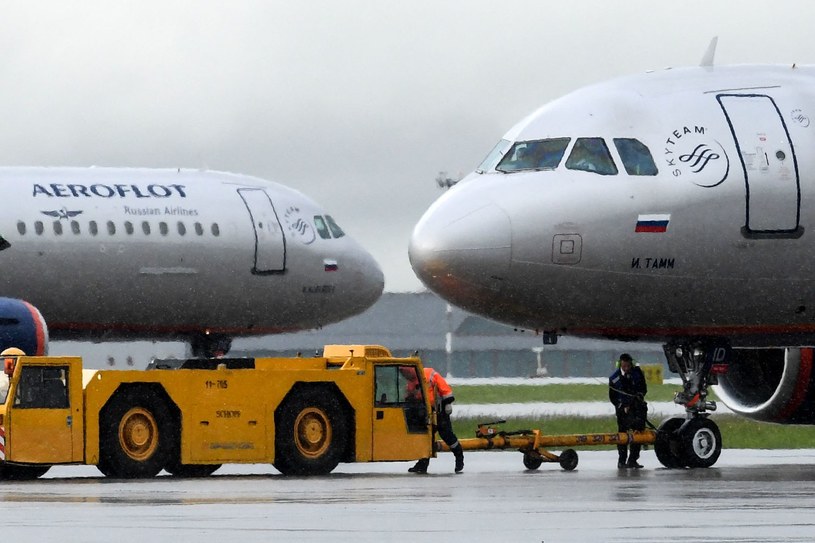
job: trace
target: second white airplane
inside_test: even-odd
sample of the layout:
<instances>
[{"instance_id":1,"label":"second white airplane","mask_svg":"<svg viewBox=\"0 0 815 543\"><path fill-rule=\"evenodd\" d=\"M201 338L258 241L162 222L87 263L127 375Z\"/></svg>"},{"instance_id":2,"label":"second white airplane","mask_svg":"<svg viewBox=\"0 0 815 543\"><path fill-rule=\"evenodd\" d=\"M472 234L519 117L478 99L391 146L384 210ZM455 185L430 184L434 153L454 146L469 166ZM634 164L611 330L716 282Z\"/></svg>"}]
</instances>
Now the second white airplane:
<instances>
[{"instance_id":1,"label":"second white airplane","mask_svg":"<svg viewBox=\"0 0 815 543\"><path fill-rule=\"evenodd\" d=\"M664 342L669 364L685 378L685 390L678 400L697 416L714 405L704 401L711 368L729 361L728 373L720 378L720 396L737 412L760 420L815 424L815 265L815 67L788 65L684 68L626 77L581 89L540 108L509 131L476 171L465 178L432 205L415 228L409 249L414 271L429 288L456 305L494 319L543 333L545 343L561 334ZM718 432L703 417L693 417L682 436L685 452L697 448L715 462Z\"/></svg>"},{"instance_id":2,"label":"second white airplane","mask_svg":"<svg viewBox=\"0 0 815 543\"><path fill-rule=\"evenodd\" d=\"M3 213L0 217L0 296L9 297L0 299L0 338L4 327L23 326L23 334L35 331L37 319L17 317L30 312L18 299L25 299L41 311L53 339L179 338L190 341L194 355L204 356L227 352L232 337L316 328L362 312L376 301L383 290L383 274L371 255L345 233L326 210L301 193L276 183L241 175L202 171L101 168L0 168L0 192L3 196Z\"/></svg>"}]
</instances>

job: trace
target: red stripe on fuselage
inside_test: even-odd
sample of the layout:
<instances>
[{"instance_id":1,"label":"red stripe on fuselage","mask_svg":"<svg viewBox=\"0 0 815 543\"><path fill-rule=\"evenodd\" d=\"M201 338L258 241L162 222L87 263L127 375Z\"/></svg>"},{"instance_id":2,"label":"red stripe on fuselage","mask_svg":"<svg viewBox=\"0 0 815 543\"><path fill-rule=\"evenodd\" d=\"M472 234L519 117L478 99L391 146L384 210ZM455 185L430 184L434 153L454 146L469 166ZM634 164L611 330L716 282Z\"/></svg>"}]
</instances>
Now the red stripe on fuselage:
<instances>
[{"instance_id":1,"label":"red stripe on fuselage","mask_svg":"<svg viewBox=\"0 0 815 543\"><path fill-rule=\"evenodd\" d=\"M257 327L251 328L229 327L204 327L188 325L182 325L174 326L132 325L93 323L56 322L49 324L49 329L55 336L62 332L111 332L155 334L164 334L169 335L176 334L181 335L207 332L215 334L223 334L235 336L275 334L299 331L309 329L304 327ZM319 325L315 324L314 329Z\"/></svg>"},{"instance_id":2,"label":"red stripe on fuselage","mask_svg":"<svg viewBox=\"0 0 815 543\"><path fill-rule=\"evenodd\" d=\"M603 327L580 327L568 328L563 331L564 335L587 336L616 337L690 337L723 336L764 335L775 335L805 333L815 333L815 323L807 324L753 325L707 326L687 327L641 328Z\"/></svg>"}]
</instances>

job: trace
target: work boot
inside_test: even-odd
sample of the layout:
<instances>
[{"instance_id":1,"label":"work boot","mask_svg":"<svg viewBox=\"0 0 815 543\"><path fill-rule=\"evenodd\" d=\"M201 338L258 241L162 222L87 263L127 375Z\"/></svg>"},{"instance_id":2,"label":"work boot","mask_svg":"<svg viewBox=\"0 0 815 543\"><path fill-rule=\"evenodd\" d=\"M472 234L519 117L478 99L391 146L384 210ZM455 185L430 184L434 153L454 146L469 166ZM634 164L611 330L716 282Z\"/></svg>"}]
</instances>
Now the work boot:
<instances>
[{"instance_id":1,"label":"work boot","mask_svg":"<svg viewBox=\"0 0 815 543\"><path fill-rule=\"evenodd\" d=\"M627 468L632 469L640 469L644 467L644 466L640 464L635 460L633 461L629 461L626 465Z\"/></svg>"},{"instance_id":2,"label":"work boot","mask_svg":"<svg viewBox=\"0 0 815 543\"><path fill-rule=\"evenodd\" d=\"M627 469L628 467L624 461L618 461L617 467L619 468L617 469Z\"/></svg>"},{"instance_id":3,"label":"work boot","mask_svg":"<svg viewBox=\"0 0 815 543\"><path fill-rule=\"evenodd\" d=\"M411 473L423 474L427 473L427 471L429 464L429 459L420 459L415 465L407 470Z\"/></svg>"},{"instance_id":4,"label":"work boot","mask_svg":"<svg viewBox=\"0 0 815 543\"><path fill-rule=\"evenodd\" d=\"M459 443L452 451L455 457L455 473L459 473L463 471L464 467L464 463L463 450Z\"/></svg>"}]
</instances>

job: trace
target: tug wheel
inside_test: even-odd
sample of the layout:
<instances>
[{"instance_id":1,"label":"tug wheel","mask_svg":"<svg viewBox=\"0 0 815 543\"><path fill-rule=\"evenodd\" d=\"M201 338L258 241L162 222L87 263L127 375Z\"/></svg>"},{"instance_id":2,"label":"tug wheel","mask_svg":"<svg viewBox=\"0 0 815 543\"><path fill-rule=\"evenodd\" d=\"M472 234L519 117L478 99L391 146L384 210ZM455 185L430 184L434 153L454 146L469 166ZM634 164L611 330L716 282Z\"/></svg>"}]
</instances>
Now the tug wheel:
<instances>
[{"instance_id":1,"label":"tug wheel","mask_svg":"<svg viewBox=\"0 0 815 543\"><path fill-rule=\"evenodd\" d=\"M155 476L168 462L171 456L173 439L178 439L179 433L166 402L156 396L154 392L147 388L138 387L116 393L102 410L99 423L100 441L100 455L98 467L102 473L108 476L123 478L143 478Z\"/></svg>"},{"instance_id":2,"label":"tug wheel","mask_svg":"<svg viewBox=\"0 0 815 543\"><path fill-rule=\"evenodd\" d=\"M578 463L578 455L576 451L572 449L566 449L561 453L559 457L559 461L561 468L567 471L572 471L577 467Z\"/></svg>"},{"instance_id":3,"label":"tug wheel","mask_svg":"<svg viewBox=\"0 0 815 543\"><path fill-rule=\"evenodd\" d=\"M283 475L320 475L330 473L339 463L348 447L348 443L352 438L351 424L336 394L315 387L299 390L279 407L274 420L277 426L275 444L276 450L273 464Z\"/></svg>"}]
</instances>

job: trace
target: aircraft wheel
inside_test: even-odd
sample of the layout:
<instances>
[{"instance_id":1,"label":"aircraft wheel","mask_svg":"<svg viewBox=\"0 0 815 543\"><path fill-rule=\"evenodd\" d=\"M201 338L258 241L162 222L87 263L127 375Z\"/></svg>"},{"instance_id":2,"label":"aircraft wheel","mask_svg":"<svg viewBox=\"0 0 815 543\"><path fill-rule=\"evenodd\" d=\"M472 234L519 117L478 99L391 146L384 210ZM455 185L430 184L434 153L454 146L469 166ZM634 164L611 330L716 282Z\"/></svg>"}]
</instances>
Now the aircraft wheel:
<instances>
[{"instance_id":1,"label":"aircraft wheel","mask_svg":"<svg viewBox=\"0 0 815 543\"><path fill-rule=\"evenodd\" d=\"M543 461L539 456L528 453L523 453L523 463L526 468L530 470L537 470L541 465Z\"/></svg>"},{"instance_id":2,"label":"aircraft wheel","mask_svg":"<svg viewBox=\"0 0 815 543\"><path fill-rule=\"evenodd\" d=\"M716 424L708 418L702 417L695 417L690 419L680 428L678 432L684 454L684 462L690 467L701 467L706 468L714 465L721 453L722 441L720 432Z\"/></svg>"},{"instance_id":3,"label":"aircraft wheel","mask_svg":"<svg viewBox=\"0 0 815 543\"><path fill-rule=\"evenodd\" d=\"M683 458L681 441L676 431L684 424L685 418L674 417L665 420L661 423L658 429L654 446L655 453L661 464L667 468L681 468L685 466L684 458Z\"/></svg>"},{"instance_id":4,"label":"aircraft wheel","mask_svg":"<svg viewBox=\"0 0 815 543\"><path fill-rule=\"evenodd\" d=\"M103 414L100 418L100 457L98 467L105 475L122 478L145 478L155 476L168 462L171 449L170 442L175 434L173 421L168 414L168 409L164 402L136 389L117 393L103 410Z\"/></svg>"},{"instance_id":5,"label":"aircraft wheel","mask_svg":"<svg viewBox=\"0 0 815 543\"><path fill-rule=\"evenodd\" d=\"M5 480L31 480L39 478L43 475L50 469L50 465L40 466L42 465L20 465L0 463L0 479Z\"/></svg>"},{"instance_id":6,"label":"aircraft wheel","mask_svg":"<svg viewBox=\"0 0 815 543\"><path fill-rule=\"evenodd\" d=\"M301 390L279 407L276 422L275 454L274 467L285 475L315 475L328 474L337 466L345 451L350 438L349 425L345 412L340 402L333 393L320 388L310 388Z\"/></svg>"}]
</instances>

